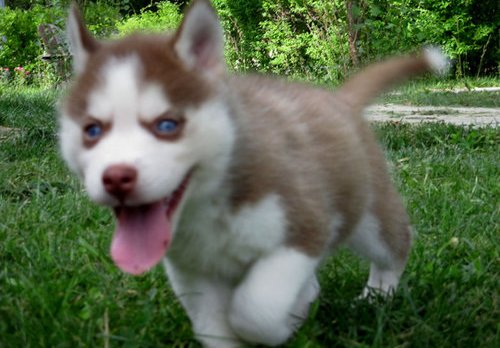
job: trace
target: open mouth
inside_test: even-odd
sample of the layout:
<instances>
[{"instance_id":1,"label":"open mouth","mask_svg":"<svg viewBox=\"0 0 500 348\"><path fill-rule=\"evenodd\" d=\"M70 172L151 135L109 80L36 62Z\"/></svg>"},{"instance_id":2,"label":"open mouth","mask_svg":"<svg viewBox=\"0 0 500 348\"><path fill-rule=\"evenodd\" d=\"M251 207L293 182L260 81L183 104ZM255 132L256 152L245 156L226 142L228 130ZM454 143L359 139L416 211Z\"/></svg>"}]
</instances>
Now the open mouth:
<instances>
[{"instance_id":1,"label":"open mouth","mask_svg":"<svg viewBox=\"0 0 500 348\"><path fill-rule=\"evenodd\" d=\"M158 201L152 203L136 206L120 206L114 209L117 220L117 224L111 246L111 256L116 265L123 271L131 274L138 275L148 270L154 266L162 259L170 244L172 232L172 219L183 198L190 181L192 171L189 171L181 183L173 193L167 197Z\"/></svg>"}]
</instances>

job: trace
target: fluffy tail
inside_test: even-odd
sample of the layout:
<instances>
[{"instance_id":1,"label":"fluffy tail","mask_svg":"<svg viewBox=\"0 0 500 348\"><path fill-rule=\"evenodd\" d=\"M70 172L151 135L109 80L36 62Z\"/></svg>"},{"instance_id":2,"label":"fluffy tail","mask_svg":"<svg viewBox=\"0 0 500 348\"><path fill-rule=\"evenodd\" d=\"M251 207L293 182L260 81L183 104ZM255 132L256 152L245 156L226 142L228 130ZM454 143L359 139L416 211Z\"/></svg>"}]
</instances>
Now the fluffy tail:
<instances>
[{"instance_id":1,"label":"fluffy tail","mask_svg":"<svg viewBox=\"0 0 500 348\"><path fill-rule=\"evenodd\" d=\"M447 69L449 65L448 59L444 55L440 49L435 47L431 47L422 50L420 54L411 56L395 57L369 66L351 78L338 90L337 95L353 107L361 109L369 103L373 99L391 87L406 80L411 77L426 72L433 72L439 74L443 74Z\"/></svg>"}]
</instances>

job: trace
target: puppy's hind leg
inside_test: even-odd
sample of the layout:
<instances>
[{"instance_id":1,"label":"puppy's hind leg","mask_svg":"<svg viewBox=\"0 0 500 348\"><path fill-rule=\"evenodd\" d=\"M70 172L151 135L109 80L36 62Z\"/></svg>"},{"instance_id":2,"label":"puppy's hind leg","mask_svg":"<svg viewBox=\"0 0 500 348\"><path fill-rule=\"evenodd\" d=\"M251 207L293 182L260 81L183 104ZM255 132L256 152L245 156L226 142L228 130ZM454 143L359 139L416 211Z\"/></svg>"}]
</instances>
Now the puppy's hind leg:
<instances>
[{"instance_id":1,"label":"puppy's hind leg","mask_svg":"<svg viewBox=\"0 0 500 348\"><path fill-rule=\"evenodd\" d=\"M380 294L384 296L391 295L397 288L401 275L404 270L411 242L411 230L406 222L406 218L399 222L395 219L394 223L388 226L382 224L378 218L370 213L366 213L362 218L348 242L348 246L359 255L371 261L369 278L367 284L363 290L361 297L367 297L373 292Z\"/></svg>"}]
</instances>

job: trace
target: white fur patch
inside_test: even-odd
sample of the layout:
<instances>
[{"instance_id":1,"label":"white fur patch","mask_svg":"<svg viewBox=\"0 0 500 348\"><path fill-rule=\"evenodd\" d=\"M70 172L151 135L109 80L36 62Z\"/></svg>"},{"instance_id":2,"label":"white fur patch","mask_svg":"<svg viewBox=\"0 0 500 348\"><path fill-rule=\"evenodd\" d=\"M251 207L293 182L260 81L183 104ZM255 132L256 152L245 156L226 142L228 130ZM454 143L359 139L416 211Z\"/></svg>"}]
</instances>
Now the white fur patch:
<instances>
[{"instance_id":1,"label":"white fur patch","mask_svg":"<svg viewBox=\"0 0 500 348\"><path fill-rule=\"evenodd\" d=\"M68 117L61 117L59 123L60 128L59 131L59 142L61 154L71 170L77 174L82 179L84 175L83 169L80 163L80 159L83 150L81 141L82 133L82 129L75 121Z\"/></svg>"},{"instance_id":2,"label":"white fur patch","mask_svg":"<svg viewBox=\"0 0 500 348\"><path fill-rule=\"evenodd\" d=\"M329 229L330 233L329 234L330 240L326 243L329 245L335 246L336 244L339 239L340 235L338 231L342 226L344 224L344 220L342 215L340 213L336 213L333 217L330 222Z\"/></svg>"},{"instance_id":3,"label":"white fur patch","mask_svg":"<svg viewBox=\"0 0 500 348\"><path fill-rule=\"evenodd\" d=\"M87 112L89 115L103 121L120 120L120 124L124 124L127 120L126 126L130 126L131 122L135 122L137 118L140 92L139 91L139 76L141 67L139 60L136 56L129 56L121 59L112 57L101 69L102 79L103 83L89 95L88 107Z\"/></svg>"},{"instance_id":4,"label":"white fur patch","mask_svg":"<svg viewBox=\"0 0 500 348\"><path fill-rule=\"evenodd\" d=\"M376 217L369 213L365 213L347 242L349 247L362 256L381 265L389 265L392 263L392 259L389 248L385 244L380 235L380 224Z\"/></svg>"},{"instance_id":5,"label":"white fur patch","mask_svg":"<svg viewBox=\"0 0 500 348\"><path fill-rule=\"evenodd\" d=\"M225 206L222 199L211 199L187 203L176 233L170 250L167 256L186 268L191 268L194 264L200 270L207 274L214 274L230 279L236 279L241 275L251 262L273 250L284 241L287 226L285 212L277 195L271 194L255 204L245 206L236 213L232 213L229 207Z\"/></svg>"},{"instance_id":6,"label":"white fur patch","mask_svg":"<svg viewBox=\"0 0 500 348\"><path fill-rule=\"evenodd\" d=\"M102 176L105 170L112 165L123 164L130 165L138 170L138 178L136 188L126 199L127 204L140 204L149 203L160 200L171 194L178 186L193 164L192 162L180 161L179 158L184 157L186 149L179 143L161 143L139 126L121 129L117 124L98 144L81 155L81 163L84 169L85 186L90 197L95 201L102 204L112 204L116 201L104 189L102 182ZM163 175L166 171L170 175Z\"/></svg>"},{"instance_id":7,"label":"white fur patch","mask_svg":"<svg viewBox=\"0 0 500 348\"><path fill-rule=\"evenodd\" d=\"M295 329L297 324L293 311L306 284L314 276L314 272L319 260L308 256L294 249L281 247L269 255L260 259L252 267L244 280L235 291L229 315L231 325L238 335L249 342L265 344L274 346L282 343L288 339Z\"/></svg>"},{"instance_id":8,"label":"white fur patch","mask_svg":"<svg viewBox=\"0 0 500 348\"><path fill-rule=\"evenodd\" d=\"M138 107L138 114L140 119L146 121L151 121L155 119L163 114L171 108L171 106L165 98L165 93L161 87L157 85L153 84L149 84L143 88L139 96Z\"/></svg>"},{"instance_id":9,"label":"white fur patch","mask_svg":"<svg viewBox=\"0 0 500 348\"><path fill-rule=\"evenodd\" d=\"M370 292L373 291L378 292L383 295L388 295L395 291L397 287L402 270L397 268L391 269L380 269L377 265L372 263L370 267L370 272L369 279L366 286L363 291L362 296L365 297L369 296Z\"/></svg>"},{"instance_id":10,"label":"white fur patch","mask_svg":"<svg viewBox=\"0 0 500 348\"><path fill-rule=\"evenodd\" d=\"M187 108L186 113L188 119L184 137L186 141L186 145L190 150L190 156L195 158L195 162L199 164L196 176L196 180L191 180L196 197L205 197L209 196L220 195L219 189L226 178L225 175L231 160L232 152L236 137L236 132L226 104L222 100L214 99L206 102L197 108Z\"/></svg>"},{"instance_id":11,"label":"white fur patch","mask_svg":"<svg viewBox=\"0 0 500 348\"><path fill-rule=\"evenodd\" d=\"M271 194L254 206L245 206L239 212L230 222L230 230L237 232L234 236L236 242L244 247L239 249L236 256L242 263L252 262L256 255L269 251L271 246L275 247L283 242L286 233L287 225L286 216L278 195Z\"/></svg>"}]
</instances>

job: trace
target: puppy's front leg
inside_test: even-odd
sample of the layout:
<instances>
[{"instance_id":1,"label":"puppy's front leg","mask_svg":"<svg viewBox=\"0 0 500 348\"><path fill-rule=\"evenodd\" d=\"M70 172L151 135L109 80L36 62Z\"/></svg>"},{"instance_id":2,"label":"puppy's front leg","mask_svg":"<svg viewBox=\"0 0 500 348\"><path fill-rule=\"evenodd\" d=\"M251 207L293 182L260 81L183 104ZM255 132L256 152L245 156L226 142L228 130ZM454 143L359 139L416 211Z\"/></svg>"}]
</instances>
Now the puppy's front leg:
<instances>
[{"instance_id":1,"label":"puppy's front leg","mask_svg":"<svg viewBox=\"0 0 500 348\"><path fill-rule=\"evenodd\" d=\"M305 308L304 303L313 301L317 295L317 291L311 291L311 287L317 286L314 272L319 260L311 257L295 249L286 247L281 247L269 255L257 261L252 267L246 277L235 291L229 311L229 321L236 334L248 342L257 343L273 346L278 345L286 341L291 335L300 322L304 313L292 313L299 308Z\"/></svg>"},{"instance_id":2,"label":"puppy's front leg","mask_svg":"<svg viewBox=\"0 0 500 348\"><path fill-rule=\"evenodd\" d=\"M205 277L184 272L178 268L171 262L165 259L164 263L168 276L170 282L174 291L185 309L192 323L196 338L207 348L232 348L241 347L242 343L236 336L230 327L227 318L227 310L232 293L232 288L228 285L221 282L216 282Z\"/></svg>"}]
</instances>

